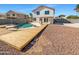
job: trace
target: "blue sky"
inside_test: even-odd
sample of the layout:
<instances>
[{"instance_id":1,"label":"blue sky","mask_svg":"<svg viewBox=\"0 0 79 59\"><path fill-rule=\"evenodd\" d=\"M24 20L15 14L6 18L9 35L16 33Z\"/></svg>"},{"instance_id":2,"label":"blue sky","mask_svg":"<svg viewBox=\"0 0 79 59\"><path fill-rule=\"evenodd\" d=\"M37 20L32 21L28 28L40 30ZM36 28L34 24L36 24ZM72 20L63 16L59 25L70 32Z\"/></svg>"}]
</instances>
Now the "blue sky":
<instances>
[{"instance_id":1,"label":"blue sky","mask_svg":"<svg viewBox=\"0 0 79 59\"><path fill-rule=\"evenodd\" d=\"M76 6L76 4L0 4L0 13L5 13L10 10L14 10L14 11L23 13L27 14L32 12L33 9L37 8L37 7L42 5L50 7L55 9L55 15L57 16L62 14L69 15L75 15L76 13L74 9Z\"/></svg>"}]
</instances>

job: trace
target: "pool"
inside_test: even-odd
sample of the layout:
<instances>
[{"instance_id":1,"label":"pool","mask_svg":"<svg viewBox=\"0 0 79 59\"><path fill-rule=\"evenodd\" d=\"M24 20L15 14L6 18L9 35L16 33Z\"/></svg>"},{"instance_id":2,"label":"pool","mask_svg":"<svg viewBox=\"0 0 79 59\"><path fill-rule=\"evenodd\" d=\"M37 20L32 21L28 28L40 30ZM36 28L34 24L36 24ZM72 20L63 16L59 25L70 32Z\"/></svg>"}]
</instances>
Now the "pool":
<instances>
[{"instance_id":1,"label":"pool","mask_svg":"<svg viewBox=\"0 0 79 59\"><path fill-rule=\"evenodd\" d=\"M18 23L17 28L26 28L33 27L33 25L28 23L29 24L25 23L21 23L23 24L19 24Z\"/></svg>"}]
</instances>

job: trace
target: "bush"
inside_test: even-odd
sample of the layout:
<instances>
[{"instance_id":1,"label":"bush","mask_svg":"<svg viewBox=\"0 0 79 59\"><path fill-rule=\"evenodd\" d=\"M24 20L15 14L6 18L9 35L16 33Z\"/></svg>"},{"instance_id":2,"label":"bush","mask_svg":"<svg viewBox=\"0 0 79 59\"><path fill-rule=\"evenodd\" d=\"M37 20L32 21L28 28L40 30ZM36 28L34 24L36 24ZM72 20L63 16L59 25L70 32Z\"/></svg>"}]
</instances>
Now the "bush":
<instances>
[{"instance_id":1,"label":"bush","mask_svg":"<svg viewBox=\"0 0 79 59\"><path fill-rule=\"evenodd\" d=\"M79 19L79 16L71 15L66 17L68 18L66 19Z\"/></svg>"}]
</instances>

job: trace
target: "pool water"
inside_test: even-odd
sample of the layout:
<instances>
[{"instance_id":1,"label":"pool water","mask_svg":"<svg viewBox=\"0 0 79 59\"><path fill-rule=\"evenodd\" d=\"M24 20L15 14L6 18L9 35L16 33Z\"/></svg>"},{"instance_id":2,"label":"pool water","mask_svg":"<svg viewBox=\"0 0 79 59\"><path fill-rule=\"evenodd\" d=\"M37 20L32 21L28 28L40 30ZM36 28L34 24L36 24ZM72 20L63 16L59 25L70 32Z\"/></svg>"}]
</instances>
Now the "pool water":
<instances>
[{"instance_id":1,"label":"pool water","mask_svg":"<svg viewBox=\"0 0 79 59\"><path fill-rule=\"evenodd\" d=\"M17 27L20 28L26 28L33 27L33 25L31 24L24 23L22 24L18 24Z\"/></svg>"}]
</instances>

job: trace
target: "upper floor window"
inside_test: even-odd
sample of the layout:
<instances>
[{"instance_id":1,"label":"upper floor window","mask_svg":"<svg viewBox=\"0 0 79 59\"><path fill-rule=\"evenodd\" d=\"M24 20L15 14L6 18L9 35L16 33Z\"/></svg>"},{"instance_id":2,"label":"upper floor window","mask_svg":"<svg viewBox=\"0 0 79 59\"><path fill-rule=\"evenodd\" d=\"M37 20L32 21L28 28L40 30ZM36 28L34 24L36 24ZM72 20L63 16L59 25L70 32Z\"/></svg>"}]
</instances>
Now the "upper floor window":
<instances>
[{"instance_id":1,"label":"upper floor window","mask_svg":"<svg viewBox=\"0 0 79 59\"><path fill-rule=\"evenodd\" d=\"M15 16L15 14L11 14L14 16Z\"/></svg>"},{"instance_id":2,"label":"upper floor window","mask_svg":"<svg viewBox=\"0 0 79 59\"><path fill-rule=\"evenodd\" d=\"M37 15L40 15L40 13L41 12L37 11Z\"/></svg>"},{"instance_id":3,"label":"upper floor window","mask_svg":"<svg viewBox=\"0 0 79 59\"><path fill-rule=\"evenodd\" d=\"M45 11L45 14L49 14L49 11Z\"/></svg>"}]
</instances>

